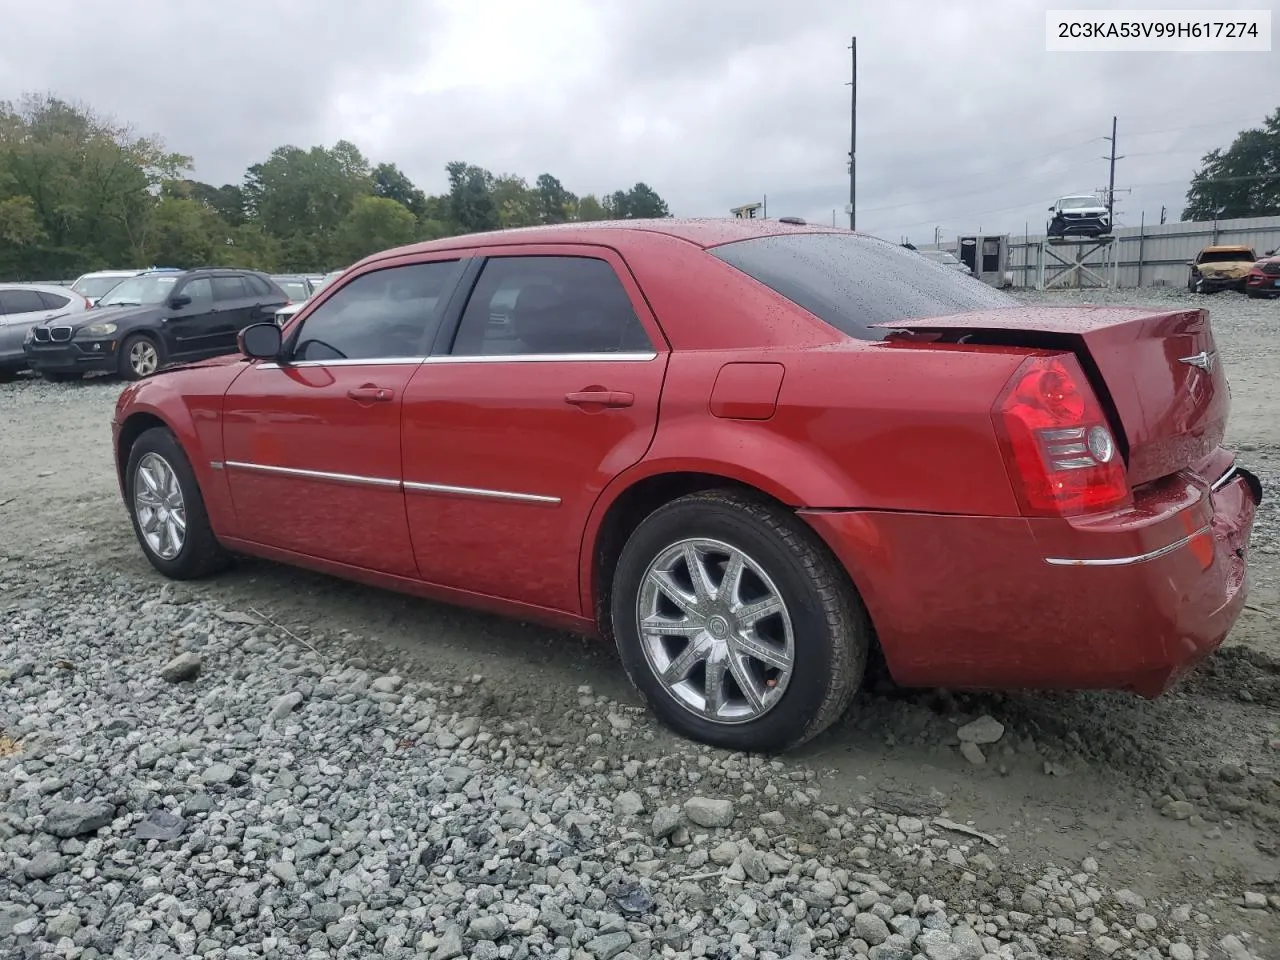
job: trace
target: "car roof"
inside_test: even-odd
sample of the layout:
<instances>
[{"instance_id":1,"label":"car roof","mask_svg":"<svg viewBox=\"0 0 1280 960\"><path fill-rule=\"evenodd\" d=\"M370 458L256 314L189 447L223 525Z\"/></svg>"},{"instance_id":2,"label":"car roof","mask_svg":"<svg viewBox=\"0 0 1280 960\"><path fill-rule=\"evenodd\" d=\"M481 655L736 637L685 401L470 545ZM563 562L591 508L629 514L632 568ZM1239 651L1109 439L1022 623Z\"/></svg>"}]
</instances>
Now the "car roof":
<instances>
[{"instance_id":1,"label":"car roof","mask_svg":"<svg viewBox=\"0 0 1280 960\"><path fill-rule=\"evenodd\" d=\"M118 270L109 270L93 271L82 274L78 279L103 277L107 278L118 277L131 277L147 271L136 269L120 269Z\"/></svg>"},{"instance_id":2,"label":"car roof","mask_svg":"<svg viewBox=\"0 0 1280 960\"><path fill-rule=\"evenodd\" d=\"M0 282L0 290L24 290L44 292L72 296L77 296L70 287L57 284L48 283Z\"/></svg>"},{"instance_id":3,"label":"car roof","mask_svg":"<svg viewBox=\"0 0 1280 960\"><path fill-rule=\"evenodd\" d=\"M464 248L515 244L560 243L580 243L610 245L648 234L670 237L704 248L759 237L798 233L850 233L848 230L806 224L796 225L774 220L723 218L662 218L626 220L575 222L465 234L413 244L374 254L362 262L372 262L393 257Z\"/></svg>"}]
</instances>

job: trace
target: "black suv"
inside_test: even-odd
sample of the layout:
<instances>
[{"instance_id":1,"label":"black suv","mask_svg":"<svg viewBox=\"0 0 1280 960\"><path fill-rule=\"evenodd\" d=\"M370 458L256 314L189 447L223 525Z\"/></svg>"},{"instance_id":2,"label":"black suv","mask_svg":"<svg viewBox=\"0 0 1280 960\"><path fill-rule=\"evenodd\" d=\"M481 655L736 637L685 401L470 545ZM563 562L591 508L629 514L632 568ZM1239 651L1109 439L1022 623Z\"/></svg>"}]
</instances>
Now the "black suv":
<instances>
[{"instance_id":1,"label":"black suv","mask_svg":"<svg viewBox=\"0 0 1280 960\"><path fill-rule=\"evenodd\" d=\"M237 352L237 332L251 324L272 320L275 311L289 301L288 295L265 274L256 271L219 268L200 268L183 271L156 269L122 281L101 298L94 308L78 315L53 318L32 328L23 346L28 366L50 380L69 380L92 371L115 372L127 380L136 380L153 373L166 363L195 360Z\"/></svg>"}]
</instances>

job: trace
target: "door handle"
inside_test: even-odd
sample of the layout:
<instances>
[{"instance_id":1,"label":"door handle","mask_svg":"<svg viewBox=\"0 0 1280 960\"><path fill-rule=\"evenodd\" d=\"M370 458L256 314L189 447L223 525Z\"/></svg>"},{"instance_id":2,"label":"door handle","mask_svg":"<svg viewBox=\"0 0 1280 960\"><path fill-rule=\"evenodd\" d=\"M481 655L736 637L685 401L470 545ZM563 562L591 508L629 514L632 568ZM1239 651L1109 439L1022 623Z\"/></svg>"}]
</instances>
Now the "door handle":
<instances>
[{"instance_id":1,"label":"door handle","mask_svg":"<svg viewBox=\"0 0 1280 960\"><path fill-rule=\"evenodd\" d=\"M359 402L369 403L376 402L386 402L392 400L394 396L394 391L388 388L371 385L365 385L357 388L352 388L347 391L348 397Z\"/></svg>"},{"instance_id":2,"label":"door handle","mask_svg":"<svg viewBox=\"0 0 1280 960\"><path fill-rule=\"evenodd\" d=\"M628 392L612 391L601 389L589 389L566 394L565 401L570 404L580 406L589 406L593 405L616 408L630 407L634 402L634 394Z\"/></svg>"}]
</instances>

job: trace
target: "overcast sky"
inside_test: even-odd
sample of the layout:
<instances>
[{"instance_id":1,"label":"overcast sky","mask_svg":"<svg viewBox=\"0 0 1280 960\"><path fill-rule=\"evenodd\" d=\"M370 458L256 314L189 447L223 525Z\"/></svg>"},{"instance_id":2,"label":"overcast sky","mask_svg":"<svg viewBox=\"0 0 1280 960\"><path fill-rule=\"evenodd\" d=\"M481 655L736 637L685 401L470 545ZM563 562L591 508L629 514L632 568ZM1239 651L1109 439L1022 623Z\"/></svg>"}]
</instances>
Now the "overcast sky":
<instances>
[{"instance_id":1,"label":"overcast sky","mask_svg":"<svg viewBox=\"0 0 1280 960\"><path fill-rule=\"evenodd\" d=\"M768 214L847 224L850 37L858 36L858 228L890 238L929 243L940 226L944 239L971 230L1041 231L1053 198L1106 185L1111 116L1119 117L1117 185L1120 224L1158 221L1162 203L1179 217L1189 177L1202 155L1280 105L1280 43L1269 53L1045 53L1045 9L1134 8L1140 3L1015 0L540 0L370 0L364 7L334 0L0 0L5 43L0 63L0 99L40 90L86 102L194 157L199 180L239 183L245 168L284 142L305 146L351 139L374 161L394 161L427 192L444 191L446 162L459 159L529 178L550 171L575 193L604 193L643 180L660 192L676 215L726 217L729 207L768 196ZM1275 8L1275 2L1161 1L1159 8Z\"/></svg>"}]
</instances>

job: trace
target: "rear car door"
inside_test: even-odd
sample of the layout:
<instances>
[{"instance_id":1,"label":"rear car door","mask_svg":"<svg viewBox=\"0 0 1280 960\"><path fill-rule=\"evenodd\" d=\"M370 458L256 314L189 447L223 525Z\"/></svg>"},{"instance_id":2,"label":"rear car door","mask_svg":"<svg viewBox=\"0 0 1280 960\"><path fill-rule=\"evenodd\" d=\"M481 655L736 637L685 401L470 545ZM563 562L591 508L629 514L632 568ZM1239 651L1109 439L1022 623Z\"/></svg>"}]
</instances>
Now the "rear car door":
<instances>
[{"instance_id":1,"label":"rear car door","mask_svg":"<svg viewBox=\"0 0 1280 960\"><path fill-rule=\"evenodd\" d=\"M214 302L210 326L209 351L215 353L235 353L237 333L251 322L256 313L257 298L242 276L235 274L217 274L212 277L213 298Z\"/></svg>"},{"instance_id":2,"label":"rear car door","mask_svg":"<svg viewBox=\"0 0 1280 960\"><path fill-rule=\"evenodd\" d=\"M406 507L418 569L423 579L439 585L571 613L580 613L579 562L581 541L590 509L608 481L644 456L653 438L668 347L628 268L616 251L588 245L534 245L490 249L458 322L410 381L405 398L403 437Z\"/></svg>"},{"instance_id":3,"label":"rear car door","mask_svg":"<svg viewBox=\"0 0 1280 960\"><path fill-rule=\"evenodd\" d=\"M188 279L175 289L162 320L162 330L165 351L169 357L186 359L207 355L211 352L212 336L211 331L214 303L211 279L207 276L196 276ZM189 300L176 308L170 305L174 302L182 302L176 298L183 298Z\"/></svg>"},{"instance_id":4,"label":"rear car door","mask_svg":"<svg viewBox=\"0 0 1280 960\"><path fill-rule=\"evenodd\" d=\"M427 354L438 330L441 312L463 269L455 253L453 259L418 262L408 259L375 264L346 279L314 304L285 344L286 363L255 362L234 381L225 398L223 421L225 468L234 503L239 537L257 544L352 567L416 579L417 568L405 518L401 455L401 414L405 388Z\"/></svg>"}]
</instances>

